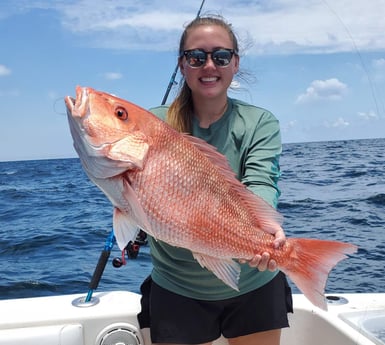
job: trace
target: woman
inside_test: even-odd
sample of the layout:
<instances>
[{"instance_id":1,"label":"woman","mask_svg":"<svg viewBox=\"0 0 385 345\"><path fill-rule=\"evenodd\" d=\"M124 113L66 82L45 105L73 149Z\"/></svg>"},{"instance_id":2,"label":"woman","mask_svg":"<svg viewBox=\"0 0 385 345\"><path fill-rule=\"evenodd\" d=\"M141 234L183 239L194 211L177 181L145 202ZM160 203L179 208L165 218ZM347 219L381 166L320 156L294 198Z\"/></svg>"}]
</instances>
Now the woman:
<instances>
[{"instance_id":1,"label":"woman","mask_svg":"<svg viewBox=\"0 0 385 345\"><path fill-rule=\"evenodd\" d=\"M233 345L253 344L276 345L280 343L280 329L288 326L287 313L292 311L291 294L284 274L276 270L276 263L265 253L256 256L248 263L243 262L238 292L227 286L206 269L201 267L188 250L174 247L149 238L154 268L151 275L142 285L142 310L138 317L141 328L150 327L152 343L187 344L210 344L222 334ZM190 133L205 140L214 146L228 158L230 164L240 180L251 190L275 207L280 193L277 184L279 173L279 156L281 152L281 142L278 122L272 114L265 110L228 97L227 91L239 67L238 43L230 25L218 17L201 17L192 21L186 28L180 40L179 57L179 67L184 79L180 92L170 107L164 106L152 109L155 114L164 119L177 130ZM285 233L277 231L274 242L277 247L285 242Z\"/></svg>"}]
</instances>

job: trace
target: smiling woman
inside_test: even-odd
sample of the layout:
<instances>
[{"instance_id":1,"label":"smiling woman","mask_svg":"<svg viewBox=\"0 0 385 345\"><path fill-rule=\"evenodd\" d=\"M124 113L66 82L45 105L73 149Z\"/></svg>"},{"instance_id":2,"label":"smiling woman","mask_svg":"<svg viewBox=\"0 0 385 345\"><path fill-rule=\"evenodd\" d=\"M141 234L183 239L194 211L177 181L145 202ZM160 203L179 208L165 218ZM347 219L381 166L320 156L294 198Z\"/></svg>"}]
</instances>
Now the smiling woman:
<instances>
[{"instance_id":1,"label":"smiling woman","mask_svg":"<svg viewBox=\"0 0 385 345\"><path fill-rule=\"evenodd\" d=\"M0 36L1 48L0 75L0 160L72 156L71 143L64 116L58 117L47 94L65 95L77 84L85 84L132 100L144 107L150 107L161 97L176 55L184 74L182 85L191 77L190 97L183 98L191 112L190 122L181 122L181 128L190 128L190 133L209 141L227 156L238 179L275 207L279 193L277 178L279 174L278 156L280 150L278 120L269 112L228 96L226 102L217 102L218 107L208 107L210 98L221 100L221 84L226 77L222 69L233 68L238 58L241 67L247 66L258 76L258 86L237 96L272 110L280 120L284 142L297 142L385 136L385 85L383 0L356 0L346 5L346 1L271 0L267 2L224 0L215 3L215 11L223 14L235 24L238 32L247 32L255 43L241 59L231 40L205 46L192 41L182 49L196 52L190 57L175 52L175 36L186 20L194 16L196 3L161 0L106 3L100 0L66 2L43 0L38 2L3 0L0 5ZM110 229L110 205L83 181L78 160L19 162L1 165L1 241L0 252L2 269L1 298L49 294L85 293L96 258L87 259L84 253L98 253L105 237L105 229ZM283 195L280 207L286 214L285 230L288 234L316 236L360 243L360 252L331 275L327 291L380 292L385 285L382 211L384 206L383 183L384 140L286 145L282 161ZM40 324L55 342L59 335L73 345L67 334L74 332L79 343L94 344L112 332L103 326L114 323L121 333L133 335L129 340L142 342L136 315L140 308L139 296L125 298L123 293L100 293L97 308L80 309L72 304L76 297L41 300L27 299L1 303L1 334L16 337L14 344L30 341ZM384 308L384 300L360 293L348 296L345 308L333 304L327 313L309 305L301 294L295 301L296 313L288 317L292 328L283 330L282 344L314 343L359 344L366 335L383 334L384 316L375 312ZM168 285L184 278L193 260L159 242L152 245L154 260L164 260L166 269L161 271L163 262L157 264L152 292L143 285L143 297L149 292L164 313L171 314L175 295L186 302L178 312L195 311L191 296L184 296L186 290L205 285L211 285L216 278L197 269L198 275L173 290L172 300L168 300ZM103 290L123 289L136 290L152 267L147 247L137 266L133 262L125 276L115 272L101 284ZM261 310L260 299L269 304L272 290L254 300L258 308L244 299L253 311L240 310L242 325L230 320L239 332L255 310ZM264 293L275 283L281 297L277 301L284 317L290 306L281 302L289 293L282 275L265 285ZM200 320L198 341L206 341L207 318L196 316L187 322L189 326ZM261 342L276 344L279 331L256 335ZM178 259L180 271L167 270L168 258ZM169 107L152 109L161 119L166 118ZM105 306L114 308L116 314L105 323ZM255 262L262 270L275 263L267 260ZM224 296L221 307L241 301ZM204 300L202 314L206 317L212 301ZM272 318L263 311L262 319L256 319L260 325ZM166 319L155 311L152 321L156 323ZM126 320L136 327L127 329L127 324L115 324L116 320ZM53 326L52 310L58 314L57 326ZM233 339L239 334L227 329L226 335ZM9 338L0 335L0 342L9 345ZM97 326L90 326L89 320L97 317ZM238 110L237 122L233 125L234 109ZM256 272L245 263L241 269ZM258 277L274 275L267 270ZM199 214L205 217L208 208L203 208ZM173 280L160 280L169 273ZM234 50L230 58L223 50ZM242 160L249 153L254 156L249 160ZM211 291L217 295L219 283ZM183 318L175 314L175 320L183 322ZM242 137L252 133L254 140ZM250 132L259 126L258 134Z\"/></svg>"},{"instance_id":2,"label":"smiling woman","mask_svg":"<svg viewBox=\"0 0 385 345\"><path fill-rule=\"evenodd\" d=\"M190 253L150 237L149 240L154 268L152 274L142 285L142 310L138 317L142 329L150 327L152 341L156 343L210 343L224 333L231 344L240 344L252 341L279 345L280 328L288 326L287 313L291 311L290 292L284 275L275 270L278 264L270 258L270 253L255 252L248 263L243 262L240 272L240 284L235 291L218 279L218 270L208 257ZM279 191L276 183L279 175L278 160L281 148L278 124L272 113L228 97L228 89L239 68L238 41L231 26L222 17L204 16L197 18L187 25L180 39L178 65L183 78L179 94L169 107L165 106L151 110L175 129L201 138L215 146L220 152L225 154L239 180L273 206L277 203ZM275 248L281 246L285 240L284 232L279 226L272 229ZM231 300L247 307L235 311L227 304ZM236 322L246 318L252 320L247 325ZM253 310L264 310L256 315ZM228 320L221 323L214 320ZM274 296L270 296L271 291L275 291ZM207 330L207 324L213 325ZM213 159L220 166L219 160ZM192 323L189 317L195 318Z\"/></svg>"}]
</instances>

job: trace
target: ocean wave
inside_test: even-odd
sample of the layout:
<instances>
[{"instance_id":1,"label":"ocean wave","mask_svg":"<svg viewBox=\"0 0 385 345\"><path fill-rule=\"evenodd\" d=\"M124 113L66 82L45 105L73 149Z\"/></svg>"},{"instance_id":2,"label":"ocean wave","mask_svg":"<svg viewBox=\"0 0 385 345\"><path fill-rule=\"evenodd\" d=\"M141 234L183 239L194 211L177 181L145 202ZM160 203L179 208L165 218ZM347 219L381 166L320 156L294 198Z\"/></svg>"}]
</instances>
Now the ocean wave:
<instances>
[{"instance_id":1,"label":"ocean wave","mask_svg":"<svg viewBox=\"0 0 385 345\"><path fill-rule=\"evenodd\" d=\"M385 193L381 193L371 196L365 200L367 203L376 205L377 206L385 206Z\"/></svg>"}]
</instances>

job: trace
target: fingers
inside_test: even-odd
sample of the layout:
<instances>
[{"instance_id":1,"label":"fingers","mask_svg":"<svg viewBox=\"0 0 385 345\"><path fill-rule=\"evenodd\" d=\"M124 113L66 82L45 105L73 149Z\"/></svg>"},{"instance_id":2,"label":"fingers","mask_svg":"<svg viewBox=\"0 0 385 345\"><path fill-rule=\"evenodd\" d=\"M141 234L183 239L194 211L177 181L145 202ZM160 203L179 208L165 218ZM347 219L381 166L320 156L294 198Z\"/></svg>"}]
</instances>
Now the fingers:
<instances>
[{"instance_id":1,"label":"fingers","mask_svg":"<svg viewBox=\"0 0 385 345\"><path fill-rule=\"evenodd\" d=\"M277 231L274 236L275 238L273 242L274 248L277 249L282 246L285 242L286 241L286 237L284 231L282 230L278 231Z\"/></svg>"},{"instance_id":2,"label":"fingers","mask_svg":"<svg viewBox=\"0 0 385 345\"><path fill-rule=\"evenodd\" d=\"M270 258L270 254L266 252L265 252L261 254L263 255L256 254L252 259L247 261L245 260L238 260L242 263L248 263L250 267L252 267L256 268L260 271L270 270L271 271L275 271L277 268L277 264L275 260L271 259Z\"/></svg>"},{"instance_id":3,"label":"fingers","mask_svg":"<svg viewBox=\"0 0 385 345\"><path fill-rule=\"evenodd\" d=\"M251 260L239 260L240 263L248 263L252 267L256 268L261 271L269 270L270 271L275 271L278 267L277 263L274 259L270 259L270 254L267 252L263 252L265 253L255 255ZM274 249L278 249L284 245L286 238L284 231L282 229L277 231L274 235L274 239L273 244Z\"/></svg>"}]
</instances>

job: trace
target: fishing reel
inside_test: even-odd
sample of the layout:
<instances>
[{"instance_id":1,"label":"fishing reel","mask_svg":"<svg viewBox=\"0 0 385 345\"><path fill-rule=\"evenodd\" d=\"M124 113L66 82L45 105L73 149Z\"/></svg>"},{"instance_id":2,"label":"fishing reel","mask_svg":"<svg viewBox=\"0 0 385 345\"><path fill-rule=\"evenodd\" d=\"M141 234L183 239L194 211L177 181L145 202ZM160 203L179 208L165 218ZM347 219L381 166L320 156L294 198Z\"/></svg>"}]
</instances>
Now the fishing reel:
<instances>
[{"instance_id":1,"label":"fishing reel","mask_svg":"<svg viewBox=\"0 0 385 345\"><path fill-rule=\"evenodd\" d=\"M128 242L127 246L122 250L122 256L120 257L116 257L112 260L112 264L114 268L119 268L127 263L125 257L127 256L128 259L136 259L139 253L140 247L141 246L147 244L147 234L142 230L140 230L135 240L136 241L132 241Z\"/></svg>"}]
</instances>

